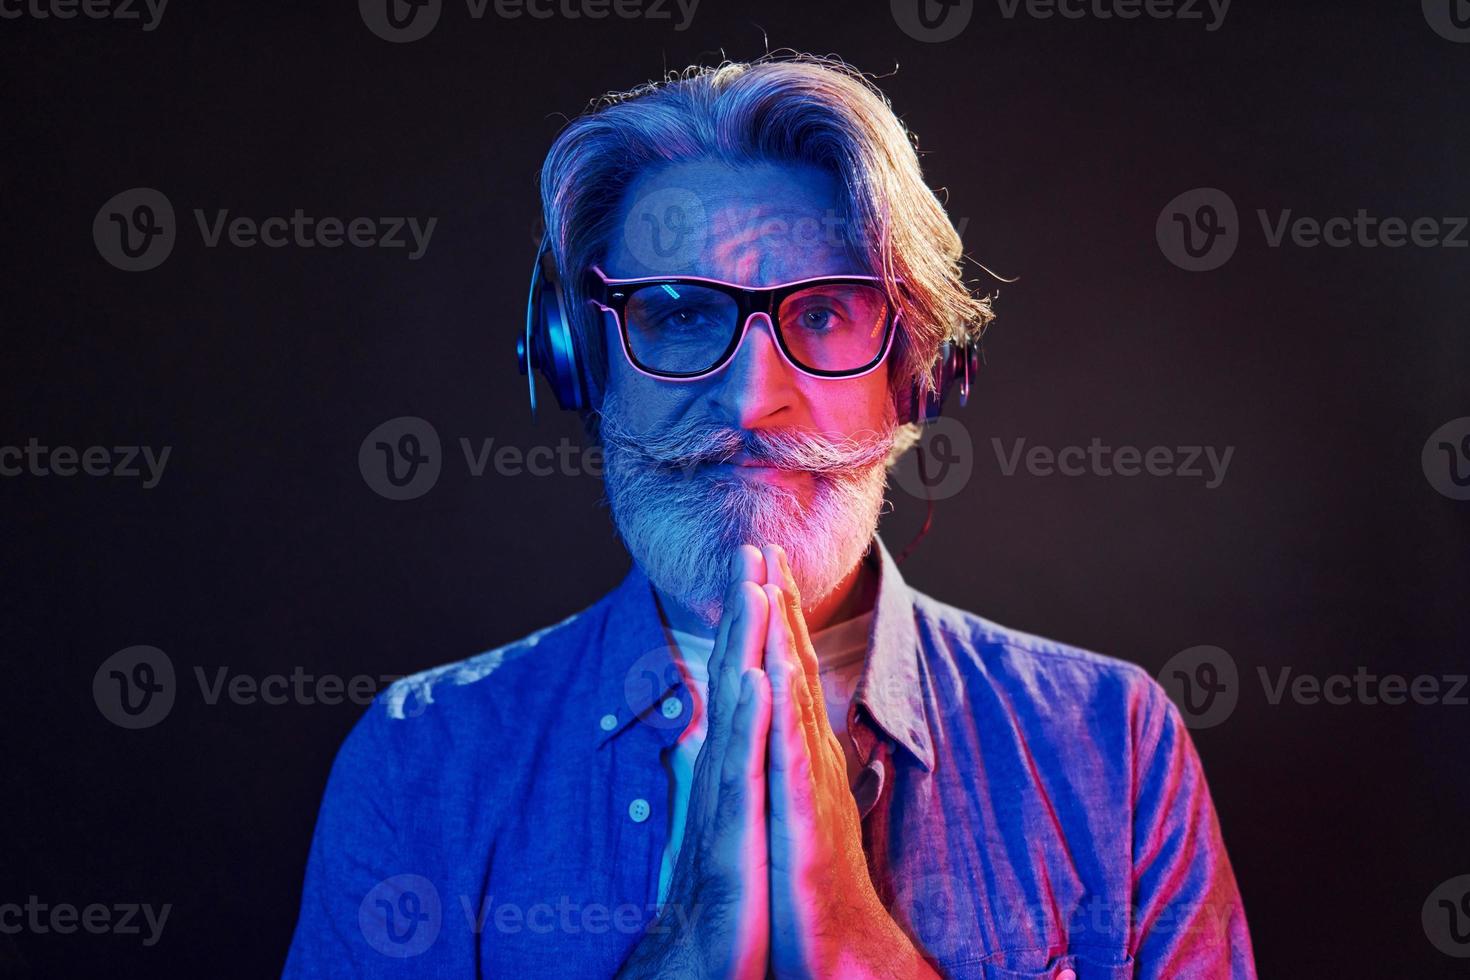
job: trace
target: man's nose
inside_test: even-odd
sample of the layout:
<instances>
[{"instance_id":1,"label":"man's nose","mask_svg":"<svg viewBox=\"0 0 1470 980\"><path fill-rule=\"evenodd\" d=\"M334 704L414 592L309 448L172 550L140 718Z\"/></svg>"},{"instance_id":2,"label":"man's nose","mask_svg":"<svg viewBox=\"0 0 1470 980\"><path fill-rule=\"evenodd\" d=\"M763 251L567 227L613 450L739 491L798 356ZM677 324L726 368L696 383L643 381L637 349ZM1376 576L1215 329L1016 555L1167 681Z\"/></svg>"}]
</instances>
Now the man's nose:
<instances>
[{"instance_id":1,"label":"man's nose","mask_svg":"<svg viewBox=\"0 0 1470 980\"><path fill-rule=\"evenodd\" d=\"M791 369L777 346L774 326L767 313L752 314L742 341L733 358L713 379L716 383L710 395L711 407L729 426L745 429L753 429L772 424L775 417L792 408L795 394Z\"/></svg>"}]
</instances>

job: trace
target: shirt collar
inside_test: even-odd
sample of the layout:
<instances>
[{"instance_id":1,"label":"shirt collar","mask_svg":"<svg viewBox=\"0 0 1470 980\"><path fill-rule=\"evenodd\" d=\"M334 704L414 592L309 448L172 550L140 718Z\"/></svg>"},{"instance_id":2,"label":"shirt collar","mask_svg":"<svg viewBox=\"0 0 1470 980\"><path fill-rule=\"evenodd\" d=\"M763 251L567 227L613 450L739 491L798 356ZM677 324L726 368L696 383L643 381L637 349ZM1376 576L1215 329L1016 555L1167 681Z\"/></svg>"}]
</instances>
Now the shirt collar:
<instances>
[{"instance_id":1,"label":"shirt collar","mask_svg":"<svg viewBox=\"0 0 1470 980\"><path fill-rule=\"evenodd\" d=\"M920 645L915 618L913 593L900 574L896 563L879 536L875 535L871 553L876 554L879 579L865 667L853 700L864 707L875 724L914 755L927 771L932 771L935 759L930 729L925 711L920 666Z\"/></svg>"},{"instance_id":2,"label":"shirt collar","mask_svg":"<svg viewBox=\"0 0 1470 980\"><path fill-rule=\"evenodd\" d=\"M933 768L935 757L923 699L913 595L880 537L875 535L866 560L877 560L879 577L865 665L853 699L885 734L913 754L927 771ZM635 561L621 583L607 597L609 605L601 639L598 689L603 715L599 729L599 746L640 717L652 718L657 729L669 728L657 712L660 701L682 680L672 652L673 641L664 627L650 581ZM615 723L607 723L606 715L613 715Z\"/></svg>"}]
</instances>

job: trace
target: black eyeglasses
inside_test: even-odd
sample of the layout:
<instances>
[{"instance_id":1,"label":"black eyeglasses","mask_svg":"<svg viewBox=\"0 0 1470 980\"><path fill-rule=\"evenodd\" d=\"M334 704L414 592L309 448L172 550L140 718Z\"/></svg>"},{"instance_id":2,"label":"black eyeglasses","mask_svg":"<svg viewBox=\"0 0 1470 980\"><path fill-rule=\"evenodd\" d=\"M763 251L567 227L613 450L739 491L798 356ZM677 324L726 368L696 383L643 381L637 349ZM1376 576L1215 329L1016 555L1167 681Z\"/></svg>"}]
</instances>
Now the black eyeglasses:
<instances>
[{"instance_id":1,"label":"black eyeglasses","mask_svg":"<svg viewBox=\"0 0 1470 980\"><path fill-rule=\"evenodd\" d=\"M614 279L595 266L590 302L615 315L627 360L638 371L656 378L686 381L702 379L720 370L732 359L755 316L764 316L770 322L782 355L795 369L820 378L854 378L879 367L892 345L896 318L881 278L869 276L823 276L759 289L702 277L680 276Z\"/></svg>"}]
</instances>

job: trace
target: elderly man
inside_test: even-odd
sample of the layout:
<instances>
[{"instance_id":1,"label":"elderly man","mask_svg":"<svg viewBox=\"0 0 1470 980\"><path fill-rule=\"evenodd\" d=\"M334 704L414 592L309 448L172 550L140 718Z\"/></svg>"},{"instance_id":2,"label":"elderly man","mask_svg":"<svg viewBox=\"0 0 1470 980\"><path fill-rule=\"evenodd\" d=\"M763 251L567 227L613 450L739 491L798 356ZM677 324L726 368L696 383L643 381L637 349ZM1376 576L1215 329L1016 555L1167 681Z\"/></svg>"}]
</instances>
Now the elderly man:
<instances>
[{"instance_id":1,"label":"elderly man","mask_svg":"<svg viewBox=\"0 0 1470 980\"><path fill-rule=\"evenodd\" d=\"M875 534L889 468L939 406L947 378L935 362L961 363L992 313L961 281L959 239L923 178L908 133L864 78L834 61L790 56L690 71L600 102L558 136L541 175L547 232L523 354L606 450L606 499L634 565L621 584L595 604L512 644L398 682L365 715L340 751L322 804L287 975L1098 978L1255 976L1246 921L1200 764L1174 706L1140 668L1005 628L912 590Z\"/></svg>"}]
</instances>

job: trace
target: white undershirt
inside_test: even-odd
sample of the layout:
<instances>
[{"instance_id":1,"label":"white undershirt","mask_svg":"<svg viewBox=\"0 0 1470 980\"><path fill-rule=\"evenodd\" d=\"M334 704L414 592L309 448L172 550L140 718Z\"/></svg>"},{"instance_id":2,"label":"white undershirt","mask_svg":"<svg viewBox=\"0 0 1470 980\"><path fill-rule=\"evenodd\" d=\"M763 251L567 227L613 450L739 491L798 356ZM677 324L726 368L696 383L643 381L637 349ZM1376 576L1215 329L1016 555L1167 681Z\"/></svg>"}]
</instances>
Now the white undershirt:
<instances>
[{"instance_id":1,"label":"white undershirt","mask_svg":"<svg viewBox=\"0 0 1470 980\"><path fill-rule=\"evenodd\" d=\"M664 902L683 835L694 765L706 733L707 664L715 639L669 629L678 646L676 657L685 674L693 703L692 720L673 747L663 752L663 765L670 778L670 823L668 843L662 857L658 898L660 906ZM846 731L847 710L864 667L873 612L869 612L830 626L812 635L829 721L846 753L849 782L855 777L858 767L855 751Z\"/></svg>"}]
</instances>

